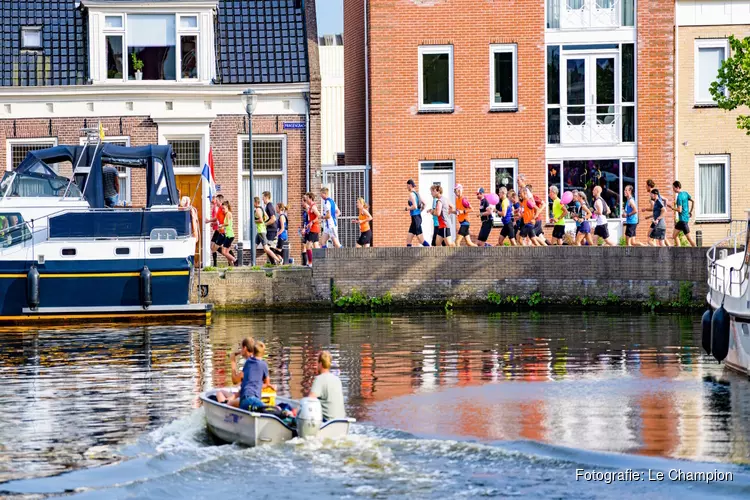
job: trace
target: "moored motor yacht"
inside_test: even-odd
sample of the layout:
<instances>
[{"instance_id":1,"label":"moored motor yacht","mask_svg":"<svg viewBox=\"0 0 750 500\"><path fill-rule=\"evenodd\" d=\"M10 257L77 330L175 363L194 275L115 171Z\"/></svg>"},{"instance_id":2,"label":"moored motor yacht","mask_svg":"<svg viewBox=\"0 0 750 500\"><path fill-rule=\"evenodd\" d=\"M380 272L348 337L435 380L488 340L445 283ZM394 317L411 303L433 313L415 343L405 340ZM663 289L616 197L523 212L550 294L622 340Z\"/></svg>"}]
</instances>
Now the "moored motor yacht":
<instances>
[{"instance_id":1,"label":"moored motor yacht","mask_svg":"<svg viewBox=\"0 0 750 500\"><path fill-rule=\"evenodd\" d=\"M707 252L708 266L708 289L707 300L709 308L704 314L702 324L702 344L705 350L719 361L724 361L727 367L750 376L750 296L749 275L750 253L748 253L750 217L742 231L738 231L715 245Z\"/></svg>"},{"instance_id":2,"label":"moored motor yacht","mask_svg":"<svg viewBox=\"0 0 750 500\"><path fill-rule=\"evenodd\" d=\"M189 297L196 241L191 230L191 211L178 208L178 194L174 176L170 146L125 147L102 143L96 130L88 129L89 142L81 146L59 146L30 152L16 170L5 173L0 183L0 322L10 323L43 320L65 320L78 317L106 319L151 317L157 315L210 318L210 305L190 304ZM146 170L146 204L142 208L105 206L103 165ZM53 165L67 161L74 165L73 176L68 178L58 175Z\"/></svg>"}]
</instances>

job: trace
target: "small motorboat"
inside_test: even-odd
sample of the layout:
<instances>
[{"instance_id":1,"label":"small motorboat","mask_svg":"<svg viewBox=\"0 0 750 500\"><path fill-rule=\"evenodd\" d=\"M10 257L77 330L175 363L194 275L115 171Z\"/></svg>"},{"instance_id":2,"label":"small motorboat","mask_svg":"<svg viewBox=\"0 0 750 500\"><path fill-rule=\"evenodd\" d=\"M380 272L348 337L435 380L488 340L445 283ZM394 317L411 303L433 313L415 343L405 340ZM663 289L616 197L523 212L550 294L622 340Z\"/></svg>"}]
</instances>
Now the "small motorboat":
<instances>
[{"instance_id":1,"label":"small motorboat","mask_svg":"<svg viewBox=\"0 0 750 500\"><path fill-rule=\"evenodd\" d=\"M216 401L216 392L229 389L212 389L201 394L200 398L204 404L208 429L211 434L223 442L232 443L240 443L251 447L268 444L279 444L297 437L339 438L348 435L350 426L356 420L352 418L335 419L323 422L318 401L306 399L299 401L281 397L275 397L276 404L285 403L297 410L296 424L287 425L282 419L273 414L245 411Z\"/></svg>"}]
</instances>

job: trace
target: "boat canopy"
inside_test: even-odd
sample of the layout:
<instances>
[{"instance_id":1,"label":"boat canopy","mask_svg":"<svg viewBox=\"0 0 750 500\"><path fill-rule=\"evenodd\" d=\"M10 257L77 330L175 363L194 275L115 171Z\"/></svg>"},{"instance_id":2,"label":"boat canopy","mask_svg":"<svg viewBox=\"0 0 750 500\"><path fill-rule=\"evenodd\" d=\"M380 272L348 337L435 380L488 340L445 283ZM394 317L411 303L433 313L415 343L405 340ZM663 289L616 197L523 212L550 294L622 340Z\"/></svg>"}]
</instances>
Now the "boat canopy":
<instances>
[{"instance_id":1,"label":"boat canopy","mask_svg":"<svg viewBox=\"0 0 750 500\"><path fill-rule=\"evenodd\" d=\"M103 144L98 147L94 145L75 146L65 145L31 151L15 171L18 174L38 174L44 173L60 178L48 165L66 161L79 168L91 166L81 186L84 197L92 208L105 208L103 176L103 165L107 164L129 168L146 168L147 197L146 204L148 208L155 206L173 206L179 203L173 168L171 146L156 146L128 147L109 144ZM82 172L73 172L77 176Z\"/></svg>"}]
</instances>

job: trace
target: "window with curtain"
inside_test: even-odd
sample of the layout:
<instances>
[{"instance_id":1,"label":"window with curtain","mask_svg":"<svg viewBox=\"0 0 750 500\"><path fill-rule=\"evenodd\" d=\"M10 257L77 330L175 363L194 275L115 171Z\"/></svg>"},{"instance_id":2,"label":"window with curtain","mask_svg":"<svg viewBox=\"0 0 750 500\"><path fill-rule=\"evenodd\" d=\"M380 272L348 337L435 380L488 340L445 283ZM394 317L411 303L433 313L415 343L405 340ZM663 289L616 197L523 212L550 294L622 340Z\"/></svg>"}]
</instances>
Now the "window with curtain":
<instances>
[{"instance_id":1,"label":"window with curtain","mask_svg":"<svg viewBox=\"0 0 750 500\"><path fill-rule=\"evenodd\" d=\"M710 85L717 79L718 71L726 57L728 52L726 40L696 40L697 45L694 77L695 79L695 104L712 104L715 102L710 92Z\"/></svg>"},{"instance_id":2,"label":"window with curtain","mask_svg":"<svg viewBox=\"0 0 750 500\"><path fill-rule=\"evenodd\" d=\"M729 156L715 156L711 157L697 157L696 199L697 213L697 219L726 219L730 217L729 202L729 187L728 182L729 174Z\"/></svg>"},{"instance_id":3,"label":"window with curtain","mask_svg":"<svg viewBox=\"0 0 750 500\"><path fill-rule=\"evenodd\" d=\"M265 191L270 191L273 203L286 202L284 195L284 151L282 139L259 139L253 138L253 195L259 197ZM250 166L249 141L245 140L242 144L242 191L243 237L244 241L249 241L250 235L250 225L253 220L253 201L250 196L250 179L249 170Z\"/></svg>"}]
</instances>

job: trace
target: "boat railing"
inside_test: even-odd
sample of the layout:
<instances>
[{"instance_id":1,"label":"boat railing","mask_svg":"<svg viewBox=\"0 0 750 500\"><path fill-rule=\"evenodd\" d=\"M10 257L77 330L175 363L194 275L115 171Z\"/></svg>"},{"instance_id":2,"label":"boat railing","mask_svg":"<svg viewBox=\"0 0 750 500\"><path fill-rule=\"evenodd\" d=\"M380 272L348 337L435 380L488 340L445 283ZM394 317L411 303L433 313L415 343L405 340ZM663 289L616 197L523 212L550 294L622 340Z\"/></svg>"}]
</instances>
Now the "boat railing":
<instances>
[{"instance_id":1,"label":"boat railing","mask_svg":"<svg viewBox=\"0 0 750 500\"><path fill-rule=\"evenodd\" d=\"M721 263L728 256L746 252L747 228L732 234L713 245L707 252L707 265L708 285L711 289L732 297L741 297L745 295L748 285L748 270L747 259L742 259L739 268ZM747 220L742 227L747 227Z\"/></svg>"}]
</instances>

